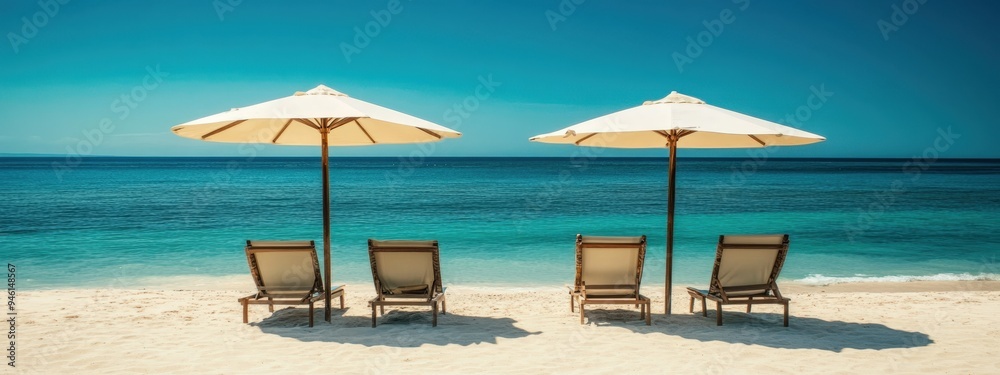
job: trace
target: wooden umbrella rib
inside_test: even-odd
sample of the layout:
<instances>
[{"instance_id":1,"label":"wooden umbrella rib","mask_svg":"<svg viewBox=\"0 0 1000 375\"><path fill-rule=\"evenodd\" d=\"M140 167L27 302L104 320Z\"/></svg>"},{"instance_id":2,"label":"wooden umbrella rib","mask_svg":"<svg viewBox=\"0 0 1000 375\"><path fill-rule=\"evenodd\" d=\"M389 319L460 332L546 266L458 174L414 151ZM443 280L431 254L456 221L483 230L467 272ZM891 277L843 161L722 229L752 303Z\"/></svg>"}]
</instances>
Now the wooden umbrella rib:
<instances>
[{"instance_id":1,"label":"wooden umbrella rib","mask_svg":"<svg viewBox=\"0 0 1000 375\"><path fill-rule=\"evenodd\" d=\"M418 127L416 128L438 139L442 139L443 138L441 135L437 133L423 128Z\"/></svg>"},{"instance_id":2,"label":"wooden umbrella rib","mask_svg":"<svg viewBox=\"0 0 1000 375\"><path fill-rule=\"evenodd\" d=\"M670 133L667 132L662 130L657 130L653 131L653 132L660 135L669 140L671 137L670 138Z\"/></svg>"},{"instance_id":3,"label":"wooden umbrella rib","mask_svg":"<svg viewBox=\"0 0 1000 375\"><path fill-rule=\"evenodd\" d=\"M677 137L680 138L694 133L697 131L691 130L680 130Z\"/></svg>"},{"instance_id":4,"label":"wooden umbrella rib","mask_svg":"<svg viewBox=\"0 0 1000 375\"><path fill-rule=\"evenodd\" d=\"M582 138L575 142L573 143L578 146L583 142L588 139L596 135L598 133L592 133Z\"/></svg>"},{"instance_id":5,"label":"wooden umbrella rib","mask_svg":"<svg viewBox=\"0 0 1000 375\"><path fill-rule=\"evenodd\" d=\"M272 144L276 144L278 139L282 136L285 131L289 126L292 122L290 118L283 126L271 141Z\"/></svg>"},{"instance_id":6,"label":"wooden umbrella rib","mask_svg":"<svg viewBox=\"0 0 1000 375\"><path fill-rule=\"evenodd\" d=\"M300 118L296 118L291 120L296 121L303 124L311 127L317 130L321 129L320 128L319 124L316 123L309 119Z\"/></svg>"},{"instance_id":7,"label":"wooden umbrella rib","mask_svg":"<svg viewBox=\"0 0 1000 375\"><path fill-rule=\"evenodd\" d=\"M757 137L753 135L748 135L748 137L749 137L757 142L762 146L767 146L766 143Z\"/></svg>"},{"instance_id":8,"label":"wooden umbrella rib","mask_svg":"<svg viewBox=\"0 0 1000 375\"><path fill-rule=\"evenodd\" d=\"M353 121L356 121L357 118L347 117L349 118L341 118L334 121L331 121L327 126L329 130L333 130L339 127L347 124Z\"/></svg>"},{"instance_id":9,"label":"wooden umbrella rib","mask_svg":"<svg viewBox=\"0 0 1000 375\"><path fill-rule=\"evenodd\" d=\"M201 137L202 140L206 140L210 137L217 134L227 130L244 122L248 120L238 120L230 123L214 130L206 134Z\"/></svg>"},{"instance_id":10,"label":"wooden umbrella rib","mask_svg":"<svg viewBox=\"0 0 1000 375\"><path fill-rule=\"evenodd\" d=\"M377 143L364 127L355 119L353 122L354 122L358 127L366 136L371 142L372 144L376 144Z\"/></svg>"}]
</instances>

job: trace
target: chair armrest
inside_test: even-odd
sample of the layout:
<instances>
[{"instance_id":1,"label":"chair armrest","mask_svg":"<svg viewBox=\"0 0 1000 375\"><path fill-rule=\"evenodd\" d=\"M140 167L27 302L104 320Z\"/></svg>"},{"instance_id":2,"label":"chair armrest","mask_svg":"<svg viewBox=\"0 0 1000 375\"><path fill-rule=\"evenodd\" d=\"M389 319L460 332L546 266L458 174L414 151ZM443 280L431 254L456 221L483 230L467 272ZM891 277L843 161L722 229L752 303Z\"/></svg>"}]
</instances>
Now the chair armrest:
<instances>
[{"instance_id":1,"label":"chair armrest","mask_svg":"<svg viewBox=\"0 0 1000 375\"><path fill-rule=\"evenodd\" d=\"M699 289L692 287L688 287L686 288L689 293L695 293L701 295L706 295L710 292L706 289Z\"/></svg>"}]
</instances>

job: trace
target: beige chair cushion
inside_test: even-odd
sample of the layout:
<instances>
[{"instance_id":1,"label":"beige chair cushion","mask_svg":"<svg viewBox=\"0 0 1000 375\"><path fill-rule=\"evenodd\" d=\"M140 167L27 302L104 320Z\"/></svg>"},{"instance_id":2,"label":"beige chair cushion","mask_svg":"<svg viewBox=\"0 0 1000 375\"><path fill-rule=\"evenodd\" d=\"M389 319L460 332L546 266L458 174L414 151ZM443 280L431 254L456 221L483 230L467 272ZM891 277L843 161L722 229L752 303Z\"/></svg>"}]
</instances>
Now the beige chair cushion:
<instances>
[{"instance_id":1,"label":"beige chair cushion","mask_svg":"<svg viewBox=\"0 0 1000 375\"><path fill-rule=\"evenodd\" d=\"M586 285L634 285L636 281L636 275L639 247L621 247L601 248L588 247L584 244L582 251L582 270L581 281ZM597 290L587 289L588 296L614 295L634 295L636 291L632 288L624 288L622 289L603 289Z\"/></svg>"},{"instance_id":2,"label":"beige chair cushion","mask_svg":"<svg viewBox=\"0 0 1000 375\"><path fill-rule=\"evenodd\" d=\"M740 286L766 284L769 280L778 253L778 249L724 249L718 275L722 288ZM732 296L759 294L765 290L752 290L728 293Z\"/></svg>"},{"instance_id":3,"label":"beige chair cushion","mask_svg":"<svg viewBox=\"0 0 1000 375\"><path fill-rule=\"evenodd\" d=\"M403 252L379 251L374 254L376 262L376 272L383 288L387 291L395 290L412 292L415 287L433 285L434 279L433 254L429 252Z\"/></svg>"},{"instance_id":4,"label":"beige chair cushion","mask_svg":"<svg viewBox=\"0 0 1000 375\"><path fill-rule=\"evenodd\" d=\"M301 251L288 251L274 252L262 251L254 253L260 277L267 292L272 293L277 291L290 292L309 292L314 285L316 272L312 258L311 249Z\"/></svg>"},{"instance_id":5,"label":"beige chair cushion","mask_svg":"<svg viewBox=\"0 0 1000 375\"><path fill-rule=\"evenodd\" d=\"M770 234L768 235L725 235L723 238L723 244L741 244L764 245L772 245L779 246L783 244L784 236L783 234Z\"/></svg>"},{"instance_id":6,"label":"beige chair cushion","mask_svg":"<svg viewBox=\"0 0 1000 375\"><path fill-rule=\"evenodd\" d=\"M723 247L718 276L722 288L764 284L768 282L772 273L781 246L784 240L784 235L727 235L723 237ZM739 296L759 294L766 290L761 289L726 293L730 296ZM762 249L741 247L738 245L774 245L773 249Z\"/></svg>"}]
</instances>

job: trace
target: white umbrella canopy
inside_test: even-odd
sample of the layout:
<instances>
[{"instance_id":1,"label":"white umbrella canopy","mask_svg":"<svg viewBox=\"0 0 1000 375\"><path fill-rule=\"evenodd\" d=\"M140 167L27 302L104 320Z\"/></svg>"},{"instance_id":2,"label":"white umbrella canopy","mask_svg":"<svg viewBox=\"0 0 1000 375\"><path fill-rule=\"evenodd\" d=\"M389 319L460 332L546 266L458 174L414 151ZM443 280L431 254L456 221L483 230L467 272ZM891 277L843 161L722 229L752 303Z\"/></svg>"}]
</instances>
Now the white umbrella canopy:
<instances>
[{"instance_id":1,"label":"white umbrella canopy","mask_svg":"<svg viewBox=\"0 0 1000 375\"><path fill-rule=\"evenodd\" d=\"M824 141L824 137L811 133L707 104L700 99L674 92L659 100L648 101L641 105L596 118L553 132L532 137L529 140L545 143L566 144L589 147L624 148L668 148L669 152L667 228L666 291L665 311L669 316L671 298L676 159L676 148L759 148L763 147L803 145Z\"/></svg>"},{"instance_id":2,"label":"white umbrella canopy","mask_svg":"<svg viewBox=\"0 0 1000 375\"><path fill-rule=\"evenodd\" d=\"M325 319L329 322L331 315L331 300L329 294L331 283L330 220L329 193L329 146L359 146L433 142L448 138L460 137L461 133L437 124L393 110L353 98L323 85L305 92L298 92L294 95L209 116L172 127L171 131L179 136L213 142L244 143L265 143L285 145L321 146L323 190L324 250Z\"/></svg>"},{"instance_id":3,"label":"white umbrella canopy","mask_svg":"<svg viewBox=\"0 0 1000 375\"><path fill-rule=\"evenodd\" d=\"M320 123L328 121L328 146L361 146L379 144L396 144L430 142L446 138L460 137L461 133L419 118L350 97L326 86L322 85L306 92L299 92L294 95L209 116L176 126L171 129L178 136L216 142L243 143L268 143L286 145L307 145L320 146L322 142L318 129Z\"/></svg>"},{"instance_id":4,"label":"white umbrella canopy","mask_svg":"<svg viewBox=\"0 0 1000 375\"><path fill-rule=\"evenodd\" d=\"M595 118L557 131L532 137L531 140L546 143L573 144L580 146L624 148L668 148L667 140L669 132L675 130L684 134L677 142L678 148L745 148L800 145L818 142L826 139L818 135L707 104L699 99L675 92L659 100L646 102L642 105Z\"/></svg>"}]
</instances>

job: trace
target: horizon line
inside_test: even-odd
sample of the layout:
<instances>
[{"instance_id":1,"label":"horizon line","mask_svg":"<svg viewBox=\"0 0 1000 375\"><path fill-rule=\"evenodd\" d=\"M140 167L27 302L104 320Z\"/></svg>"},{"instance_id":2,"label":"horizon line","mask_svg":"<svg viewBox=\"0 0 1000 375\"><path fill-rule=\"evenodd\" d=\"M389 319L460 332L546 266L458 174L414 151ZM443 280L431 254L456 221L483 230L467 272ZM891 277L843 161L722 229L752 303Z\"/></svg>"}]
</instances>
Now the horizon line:
<instances>
[{"instance_id":1,"label":"horizon line","mask_svg":"<svg viewBox=\"0 0 1000 375\"><path fill-rule=\"evenodd\" d=\"M75 156L74 158L87 159L107 159L118 158L151 159L268 159L319 159L319 156L257 156L253 157L216 155L206 156L162 156L100 155ZM766 160L850 160L854 161L877 160L883 161L890 160L911 160L920 159L916 157L776 157L762 158ZM424 156L425 159L561 159L578 159L578 156L483 156ZM22 154L14 153L8 154L0 153L0 159L12 159L17 158L58 159L71 157L70 155L52 154ZM750 156L743 157L721 156L677 156L678 159L696 160L700 159L719 160L752 160L761 159ZM1000 161L1000 157L953 157L951 158L937 158L936 161ZM588 159L645 159L666 160L666 157L654 156L596 156ZM406 158L406 156L335 156L331 155L329 159L393 159Z\"/></svg>"}]
</instances>

